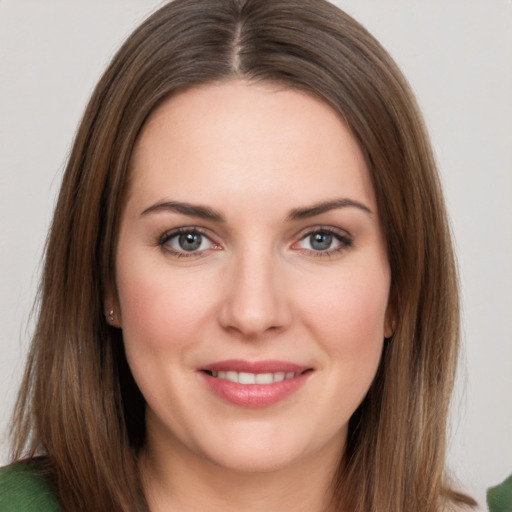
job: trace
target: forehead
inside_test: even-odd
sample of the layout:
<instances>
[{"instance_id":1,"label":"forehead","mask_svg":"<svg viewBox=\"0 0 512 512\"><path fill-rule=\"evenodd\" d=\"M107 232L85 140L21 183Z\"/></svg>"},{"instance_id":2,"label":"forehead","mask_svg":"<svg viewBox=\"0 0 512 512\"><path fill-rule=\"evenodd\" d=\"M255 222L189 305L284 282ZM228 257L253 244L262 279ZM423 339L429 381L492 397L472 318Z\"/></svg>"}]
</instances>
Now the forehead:
<instances>
[{"instance_id":1,"label":"forehead","mask_svg":"<svg viewBox=\"0 0 512 512\"><path fill-rule=\"evenodd\" d=\"M191 193L195 199L222 204L223 200L249 192L252 196L259 194L270 200L280 197L303 203L325 200L329 196L352 194L374 203L373 190L364 158L356 141L337 113L327 104L312 96L299 91L266 84L252 84L242 81L204 85L187 90L170 98L157 108L145 126L135 148L132 165L133 170L132 191L151 200L155 194L170 194L177 200L190 200Z\"/></svg>"}]
</instances>

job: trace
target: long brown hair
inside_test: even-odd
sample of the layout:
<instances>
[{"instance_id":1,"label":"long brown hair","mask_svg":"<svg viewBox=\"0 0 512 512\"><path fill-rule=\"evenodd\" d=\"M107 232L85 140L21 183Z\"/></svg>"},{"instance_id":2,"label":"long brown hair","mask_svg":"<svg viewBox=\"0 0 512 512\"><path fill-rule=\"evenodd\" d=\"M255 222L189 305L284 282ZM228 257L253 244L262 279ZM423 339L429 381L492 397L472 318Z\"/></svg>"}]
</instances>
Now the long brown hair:
<instances>
[{"instance_id":1,"label":"long brown hair","mask_svg":"<svg viewBox=\"0 0 512 512\"><path fill-rule=\"evenodd\" d=\"M39 298L39 317L13 421L13 459L42 455L41 463L65 510L136 511L144 503L137 468L137 455L145 440L144 400L130 374L123 351L122 332L106 325L103 298L107 289L115 289L114 257L120 214L130 177L130 160L135 142L150 113L169 95L194 85L242 78L250 82L273 82L302 90L321 98L340 114L361 146L372 178L387 244L392 276L390 301L396 316L396 328L392 339L386 342L380 367L366 398L351 419L346 453L341 458L333 489L337 507L356 512L439 512L444 499L473 503L446 487L444 471L446 419L457 359L459 332L457 280L448 224L435 165L421 116L405 79L381 45L358 23L325 0L174 0L152 15L126 41L97 85L78 131L63 180L48 241Z\"/></svg>"}]
</instances>

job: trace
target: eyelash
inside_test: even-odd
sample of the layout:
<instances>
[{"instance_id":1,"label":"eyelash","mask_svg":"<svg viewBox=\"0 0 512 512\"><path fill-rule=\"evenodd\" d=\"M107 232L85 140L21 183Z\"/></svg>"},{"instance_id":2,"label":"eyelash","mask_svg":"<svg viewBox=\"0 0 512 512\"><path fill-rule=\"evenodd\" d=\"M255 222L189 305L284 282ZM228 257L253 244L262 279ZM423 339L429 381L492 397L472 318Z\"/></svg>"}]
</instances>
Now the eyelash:
<instances>
[{"instance_id":1,"label":"eyelash","mask_svg":"<svg viewBox=\"0 0 512 512\"><path fill-rule=\"evenodd\" d=\"M322 251L317 251L309 249L298 249L305 252L314 257L330 257L335 256L353 247L353 238L347 233L331 227L318 226L312 229L309 229L301 235L298 241L293 244L293 246L316 234L326 234L334 237L339 243L339 247Z\"/></svg>"},{"instance_id":2,"label":"eyelash","mask_svg":"<svg viewBox=\"0 0 512 512\"><path fill-rule=\"evenodd\" d=\"M312 229L310 228L301 234L299 239L292 244L292 248L297 244L316 234L326 234L333 237L338 241L340 245L334 249L320 250L316 251L311 249L296 249L300 252L306 253L315 257L332 257L352 247L353 245L353 239L345 232L329 227L318 226ZM205 231L197 227L180 227L164 233L159 237L157 245L165 251L172 254L175 258L190 257L200 257L209 249L205 249L198 251L189 251L191 252L177 250L168 245L169 241L178 236L184 234L197 234L207 239L215 246L220 247Z\"/></svg>"},{"instance_id":3,"label":"eyelash","mask_svg":"<svg viewBox=\"0 0 512 512\"><path fill-rule=\"evenodd\" d=\"M177 250L168 245L169 241L178 236L184 234L197 234L205 238L215 245L218 246L205 231L197 227L180 227L164 233L158 240L158 245L165 251L172 254L173 256L178 258L187 257L200 257L206 250L198 251L189 251L191 252Z\"/></svg>"}]
</instances>

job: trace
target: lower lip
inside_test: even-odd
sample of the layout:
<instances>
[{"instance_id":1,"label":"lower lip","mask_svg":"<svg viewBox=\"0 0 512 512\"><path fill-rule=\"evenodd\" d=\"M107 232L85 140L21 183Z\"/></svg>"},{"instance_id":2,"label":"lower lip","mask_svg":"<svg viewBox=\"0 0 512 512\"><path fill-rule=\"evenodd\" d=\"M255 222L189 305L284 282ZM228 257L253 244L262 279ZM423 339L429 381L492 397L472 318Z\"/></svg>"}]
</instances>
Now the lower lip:
<instances>
[{"instance_id":1,"label":"lower lip","mask_svg":"<svg viewBox=\"0 0 512 512\"><path fill-rule=\"evenodd\" d=\"M278 403L298 390L306 381L312 372L308 371L295 377L270 384L240 384L224 379L214 377L204 372L200 372L212 391L221 398L230 403L239 406L254 408L266 407Z\"/></svg>"}]
</instances>

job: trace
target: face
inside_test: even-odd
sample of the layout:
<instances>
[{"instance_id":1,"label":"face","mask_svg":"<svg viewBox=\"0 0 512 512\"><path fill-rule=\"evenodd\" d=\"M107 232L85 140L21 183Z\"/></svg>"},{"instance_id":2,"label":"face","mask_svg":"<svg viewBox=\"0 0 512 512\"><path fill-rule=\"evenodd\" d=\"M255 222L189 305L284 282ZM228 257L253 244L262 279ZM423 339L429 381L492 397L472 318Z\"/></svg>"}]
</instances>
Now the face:
<instances>
[{"instance_id":1,"label":"face","mask_svg":"<svg viewBox=\"0 0 512 512\"><path fill-rule=\"evenodd\" d=\"M200 86L174 96L156 110L145 127L134 151L131 189L123 212L116 257L117 299L106 299L115 307L132 373L147 402L148 445L186 460L203 461L238 471L269 471L301 462L320 462L343 450L349 419L364 397L377 371L385 335L389 335L387 308L390 272L373 189L360 148L335 112L327 105L301 92L239 82Z\"/></svg>"}]
</instances>

